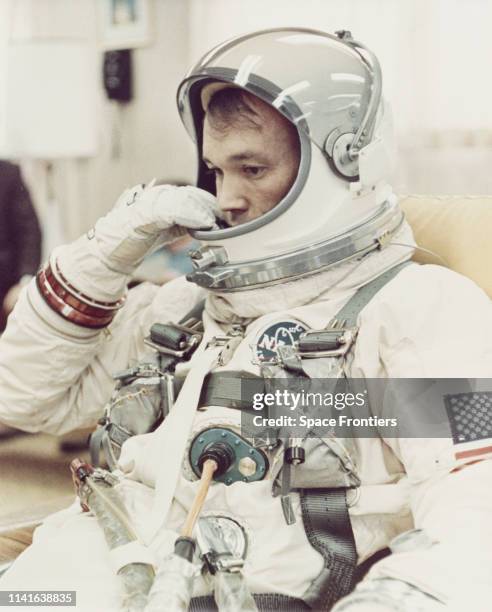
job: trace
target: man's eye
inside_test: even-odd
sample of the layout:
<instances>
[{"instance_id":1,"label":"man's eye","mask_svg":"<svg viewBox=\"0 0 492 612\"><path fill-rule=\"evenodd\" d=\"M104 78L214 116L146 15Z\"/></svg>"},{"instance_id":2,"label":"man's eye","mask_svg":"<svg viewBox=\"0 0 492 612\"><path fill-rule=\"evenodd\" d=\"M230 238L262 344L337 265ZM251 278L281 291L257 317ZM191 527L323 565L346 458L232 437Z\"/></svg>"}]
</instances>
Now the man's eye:
<instances>
[{"instance_id":1,"label":"man's eye","mask_svg":"<svg viewBox=\"0 0 492 612\"><path fill-rule=\"evenodd\" d=\"M260 166L243 166L242 171L243 169L243 173L250 177L254 178L258 178L262 176L265 172L266 171L266 167Z\"/></svg>"}]
</instances>

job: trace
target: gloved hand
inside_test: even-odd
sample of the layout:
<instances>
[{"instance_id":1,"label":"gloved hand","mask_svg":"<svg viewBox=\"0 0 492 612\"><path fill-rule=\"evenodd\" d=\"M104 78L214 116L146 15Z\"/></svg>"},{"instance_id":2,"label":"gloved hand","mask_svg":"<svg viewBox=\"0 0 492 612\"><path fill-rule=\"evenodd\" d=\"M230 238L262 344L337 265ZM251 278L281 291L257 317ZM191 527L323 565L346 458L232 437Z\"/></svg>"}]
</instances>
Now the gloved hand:
<instances>
[{"instance_id":1,"label":"gloved hand","mask_svg":"<svg viewBox=\"0 0 492 612\"><path fill-rule=\"evenodd\" d=\"M185 234L187 229L210 228L215 224L214 208L216 200L211 194L195 187L177 187L164 185L144 187L138 186L127 190L119 197L114 208L105 216L98 220L94 228L73 243L56 249L53 254L64 277L79 291L96 300L113 301L121 297L131 274L147 254Z\"/></svg>"}]
</instances>

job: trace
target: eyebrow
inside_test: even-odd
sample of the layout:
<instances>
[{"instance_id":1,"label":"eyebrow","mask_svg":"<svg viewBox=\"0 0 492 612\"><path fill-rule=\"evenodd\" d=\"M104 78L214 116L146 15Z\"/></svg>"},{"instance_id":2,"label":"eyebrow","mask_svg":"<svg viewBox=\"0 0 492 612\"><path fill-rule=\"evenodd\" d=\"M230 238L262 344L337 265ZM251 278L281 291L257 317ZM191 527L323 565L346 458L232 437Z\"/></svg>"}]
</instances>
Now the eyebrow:
<instances>
[{"instance_id":1,"label":"eyebrow","mask_svg":"<svg viewBox=\"0 0 492 612\"><path fill-rule=\"evenodd\" d=\"M227 158L227 162L247 161L251 160L255 160L262 163L267 163L267 158L260 154L253 152L248 151L232 155ZM205 157L202 157L203 161L207 164L214 165L212 161Z\"/></svg>"}]
</instances>

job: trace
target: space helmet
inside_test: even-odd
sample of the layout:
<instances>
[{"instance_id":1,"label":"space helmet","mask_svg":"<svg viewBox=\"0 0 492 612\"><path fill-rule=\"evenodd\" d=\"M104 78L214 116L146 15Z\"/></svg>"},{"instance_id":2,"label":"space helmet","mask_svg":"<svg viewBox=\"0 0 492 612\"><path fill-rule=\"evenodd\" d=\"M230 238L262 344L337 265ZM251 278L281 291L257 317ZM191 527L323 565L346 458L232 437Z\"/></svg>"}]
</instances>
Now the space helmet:
<instances>
[{"instance_id":1,"label":"space helmet","mask_svg":"<svg viewBox=\"0 0 492 612\"><path fill-rule=\"evenodd\" d=\"M300 161L297 175L287 194L269 211L257 218L232 227L219 227L191 232L202 245L190 254L194 269L187 277L190 281L213 291L230 292L271 285L307 276L383 247L402 225L403 217L388 181L393 168L395 154L390 110L382 97L382 78L379 63L374 54L344 30L332 35L325 32L301 28L276 28L238 37L219 45L206 54L186 75L178 89L178 109L186 129L196 144L199 160L197 186L215 194L215 183L201 158L204 111L204 91L222 84L243 89L272 106L296 127L300 145Z\"/></svg>"}]
</instances>

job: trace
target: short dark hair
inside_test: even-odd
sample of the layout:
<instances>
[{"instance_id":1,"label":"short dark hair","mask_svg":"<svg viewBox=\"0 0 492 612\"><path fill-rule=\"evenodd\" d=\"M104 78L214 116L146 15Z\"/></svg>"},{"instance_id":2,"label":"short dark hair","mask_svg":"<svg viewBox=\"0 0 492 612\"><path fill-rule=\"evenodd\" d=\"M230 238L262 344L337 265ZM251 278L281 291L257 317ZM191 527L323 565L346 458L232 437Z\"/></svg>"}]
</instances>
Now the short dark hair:
<instances>
[{"instance_id":1,"label":"short dark hair","mask_svg":"<svg viewBox=\"0 0 492 612\"><path fill-rule=\"evenodd\" d=\"M252 106L249 100L255 96L236 87L227 87L216 92L211 98L208 105L206 115L211 126L215 129L221 131L225 131L229 128L234 126L243 125L255 129L261 129L261 124L258 114Z\"/></svg>"}]
</instances>

